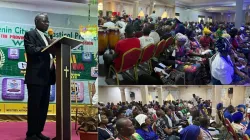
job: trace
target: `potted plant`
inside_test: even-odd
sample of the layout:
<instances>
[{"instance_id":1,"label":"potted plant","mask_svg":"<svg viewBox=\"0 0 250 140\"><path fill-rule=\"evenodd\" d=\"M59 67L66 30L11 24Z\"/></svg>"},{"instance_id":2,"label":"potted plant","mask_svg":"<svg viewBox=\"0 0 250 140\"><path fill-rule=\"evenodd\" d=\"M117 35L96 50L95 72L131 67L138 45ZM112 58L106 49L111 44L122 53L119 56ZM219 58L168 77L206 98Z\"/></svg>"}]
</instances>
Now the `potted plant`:
<instances>
[{"instance_id":1,"label":"potted plant","mask_svg":"<svg viewBox=\"0 0 250 140\"><path fill-rule=\"evenodd\" d=\"M98 117L97 112L98 114L98 108L90 105L91 106L84 106L82 112L78 114L78 123L80 126L77 131L77 135L78 133L80 136L80 140L97 140L98 138L98 134L97 130L98 124Z\"/></svg>"},{"instance_id":2,"label":"potted plant","mask_svg":"<svg viewBox=\"0 0 250 140\"><path fill-rule=\"evenodd\" d=\"M98 12L100 17L104 16L103 15L103 10L99 10Z\"/></svg>"}]
</instances>

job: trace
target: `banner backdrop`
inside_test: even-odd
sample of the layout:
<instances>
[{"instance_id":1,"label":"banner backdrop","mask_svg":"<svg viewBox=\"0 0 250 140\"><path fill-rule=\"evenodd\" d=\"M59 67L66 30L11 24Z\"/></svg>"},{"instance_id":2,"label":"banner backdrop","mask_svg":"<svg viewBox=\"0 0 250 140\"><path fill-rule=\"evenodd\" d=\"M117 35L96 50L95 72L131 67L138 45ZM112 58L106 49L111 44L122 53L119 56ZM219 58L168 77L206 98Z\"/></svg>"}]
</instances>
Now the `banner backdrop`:
<instances>
[{"instance_id":1,"label":"banner backdrop","mask_svg":"<svg viewBox=\"0 0 250 140\"><path fill-rule=\"evenodd\" d=\"M33 29L34 29L34 25L19 23L0 21L0 87L0 114L12 114L27 115L27 101L28 97L26 85L24 83L24 77L26 72L26 68L27 62L26 55L24 47L24 33ZM72 26L68 26L66 22L58 22L56 19L50 28L54 29L54 34L53 38L59 38L63 36L66 36L84 41L76 50L72 50L71 67L72 71L71 76L73 84L71 96L72 104L72 113L74 112L74 108L76 99L77 98L78 105L89 104L90 102L89 92L88 85L95 82L97 74L95 56L98 47L97 42L97 38L92 38L94 39L86 41L80 36L79 29L79 25L73 25L74 21L72 21ZM54 115L55 113L56 93L55 86L51 86L49 113L47 114ZM68 19L69 15L48 14L48 16L65 19ZM97 23L97 17L94 22L84 23L81 25L86 26L90 24L95 26ZM88 17L83 17L79 16L79 20L74 22L78 23L86 18L87 21ZM21 10L20 9L21 13L25 13L28 15L30 11L25 11ZM18 13L18 9L12 9ZM53 17L52 20L53 23Z\"/></svg>"}]
</instances>

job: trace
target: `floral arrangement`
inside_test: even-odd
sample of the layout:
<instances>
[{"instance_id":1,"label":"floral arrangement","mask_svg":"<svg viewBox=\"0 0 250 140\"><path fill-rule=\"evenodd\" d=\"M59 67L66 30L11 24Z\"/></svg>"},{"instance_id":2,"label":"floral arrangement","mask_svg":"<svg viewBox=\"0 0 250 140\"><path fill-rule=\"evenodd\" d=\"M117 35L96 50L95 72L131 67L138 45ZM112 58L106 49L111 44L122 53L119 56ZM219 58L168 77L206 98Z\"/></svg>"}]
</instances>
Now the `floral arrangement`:
<instances>
[{"instance_id":1,"label":"floral arrangement","mask_svg":"<svg viewBox=\"0 0 250 140\"><path fill-rule=\"evenodd\" d=\"M79 113L78 118L78 124L80 124L80 128L79 126L78 131L91 132L97 132L98 122L98 108L93 106L87 105L86 105L82 108L81 109L81 113Z\"/></svg>"}]
</instances>

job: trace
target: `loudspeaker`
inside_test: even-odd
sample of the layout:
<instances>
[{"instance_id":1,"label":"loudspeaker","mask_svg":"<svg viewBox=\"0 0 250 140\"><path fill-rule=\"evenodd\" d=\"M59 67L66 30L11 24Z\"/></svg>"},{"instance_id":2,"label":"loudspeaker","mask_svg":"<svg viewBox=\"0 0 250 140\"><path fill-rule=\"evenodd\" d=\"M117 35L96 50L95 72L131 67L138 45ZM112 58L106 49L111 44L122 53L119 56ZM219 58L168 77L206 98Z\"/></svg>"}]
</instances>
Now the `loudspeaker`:
<instances>
[{"instance_id":1,"label":"loudspeaker","mask_svg":"<svg viewBox=\"0 0 250 140\"><path fill-rule=\"evenodd\" d=\"M228 94L233 94L233 88L229 88L228 90Z\"/></svg>"},{"instance_id":2,"label":"loudspeaker","mask_svg":"<svg viewBox=\"0 0 250 140\"><path fill-rule=\"evenodd\" d=\"M131 92L130 95L131 98L135 97L135 93L133 92Z\"/></svg>"}]
</instances>

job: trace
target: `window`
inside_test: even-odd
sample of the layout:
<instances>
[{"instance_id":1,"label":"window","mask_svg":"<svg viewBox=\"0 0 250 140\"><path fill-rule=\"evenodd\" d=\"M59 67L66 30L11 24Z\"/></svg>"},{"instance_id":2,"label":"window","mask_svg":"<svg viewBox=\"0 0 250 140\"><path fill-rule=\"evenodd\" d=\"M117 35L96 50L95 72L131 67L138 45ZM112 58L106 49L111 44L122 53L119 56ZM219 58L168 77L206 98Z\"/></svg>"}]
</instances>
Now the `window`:
<instances>
[{"instance_id":1,"label":"window","mask_svg":"<svg viewBox=\"0 0 250 140\"><path fill-rule=\"evenodd\" d=\"M200 23L202 19L205 23L205 16L203 16L199 15L198 18L198 20Z\"/></svg>"},{"instance_id":2,"label":"window","mask_svg":"<svg viewBox=\"0 0 250 140\"><path fill-rule=\"evenodd\" d=\"M208 17L208 22L210 23L214 22L213 21L212 17Z\"/></svg>"},{"instance_id":3,"label":"window","mask_svg":"<svg viewBox=\"0 0 250 140\"><path fill-rule=\"evenodd\" d=\"M180 15L180 13L175 13L175 19L176 17L179 21Z\"/></svg>"}]
</instances>

